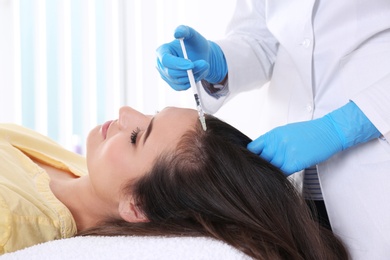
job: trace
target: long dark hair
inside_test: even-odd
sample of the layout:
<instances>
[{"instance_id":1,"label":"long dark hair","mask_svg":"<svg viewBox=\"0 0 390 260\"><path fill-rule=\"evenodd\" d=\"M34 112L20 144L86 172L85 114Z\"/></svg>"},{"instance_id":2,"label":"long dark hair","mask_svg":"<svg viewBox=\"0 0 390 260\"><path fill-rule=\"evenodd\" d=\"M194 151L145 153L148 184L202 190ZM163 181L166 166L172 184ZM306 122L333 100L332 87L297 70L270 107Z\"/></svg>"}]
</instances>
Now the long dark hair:
<instances>
[{"instance_id":1,"label":"long dark hair","mask_svg":"<svg viewBox=\"0 0 390 260\"><path fill-rule=\"evenodd\" d=\"M246 149L246 145L251 141L247 136L228 124L212 116L206 115L207 131L202 130L200 124L185 134L180 141L175 151L163 154L156 161L151 171L137 181L130 184L125 188L124 192L133 196L139 208L149 220L148 222L130 223L120 220L110 220L99 226L80 233L79 235L120 235L207 236L226 242L249 256L258 259L348 259L348 255L342 243L329 231L314 221L304 201L289 180L279 170Z\"/></svg>"}]
</instances>

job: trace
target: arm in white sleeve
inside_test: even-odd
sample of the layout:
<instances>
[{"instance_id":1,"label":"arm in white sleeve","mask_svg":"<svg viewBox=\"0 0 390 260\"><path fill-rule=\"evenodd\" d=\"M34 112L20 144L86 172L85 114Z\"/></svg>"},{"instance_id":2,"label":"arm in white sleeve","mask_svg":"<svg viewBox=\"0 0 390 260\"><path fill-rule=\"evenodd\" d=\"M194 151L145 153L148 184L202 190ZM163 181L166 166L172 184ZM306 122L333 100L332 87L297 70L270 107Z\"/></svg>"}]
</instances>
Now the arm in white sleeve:
<instances>
[{"instance_id":1,"label":"arm in white sleeve","mask_svg":"<svg viewBox=\"0 0 390 260\"><path fill-rule=\"evenodd\" d=\"M365 89L356 95L351 99L363 112L367 117L375 126L381 133L386 139L389 144L390 136L390 73L389 73L376 82L371 86Z\"/></svg>"},{"instance_id":2,"label":"arm in white sleeve","mask_svg":"<svg viewBox=\"0 0 390 260\"><path fill-rule=\"evenodd\" d=\"M277 41L267 29L265 19L265 6L264 1L250 0L252 1L237 1L235 12L227 28L226 38L221 40L216 41L224 53L228 68L228 81L221 85L216 85L215 88L222 90L217 93L210 94L210 90L200 89L199 94L205 111L209 113L214 113L226 102L240 92L254 89L260 87L270 80L278 46Z\"/></svg>"}]
</instances>

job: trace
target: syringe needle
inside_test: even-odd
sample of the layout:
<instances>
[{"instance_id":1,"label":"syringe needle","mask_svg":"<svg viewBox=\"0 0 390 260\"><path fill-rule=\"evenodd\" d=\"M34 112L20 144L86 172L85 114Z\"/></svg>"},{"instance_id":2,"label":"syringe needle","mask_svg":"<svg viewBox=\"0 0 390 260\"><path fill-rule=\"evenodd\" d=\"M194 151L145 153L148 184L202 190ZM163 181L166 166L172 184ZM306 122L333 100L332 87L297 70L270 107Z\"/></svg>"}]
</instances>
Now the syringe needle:
<instances>
[{"instance_id":1,"label":"syringe needle","mask_svg":"<svg viewBox=\"0 0 390 260\"><path fill-rule=\"evenodd\" d=\"M207 129L204 114L200 101L197 89L196 84L192 70L190 69L191 70L187 70L187 72L192 90L193 90L195 100L199 116L199 119L201 123L203 130L206 131ZM183 57L188 60L189 60L187 54L186 49L184 44L184 40L185 39L181 38L179 39L183 54Z\"/></svg>"}]
</instances>

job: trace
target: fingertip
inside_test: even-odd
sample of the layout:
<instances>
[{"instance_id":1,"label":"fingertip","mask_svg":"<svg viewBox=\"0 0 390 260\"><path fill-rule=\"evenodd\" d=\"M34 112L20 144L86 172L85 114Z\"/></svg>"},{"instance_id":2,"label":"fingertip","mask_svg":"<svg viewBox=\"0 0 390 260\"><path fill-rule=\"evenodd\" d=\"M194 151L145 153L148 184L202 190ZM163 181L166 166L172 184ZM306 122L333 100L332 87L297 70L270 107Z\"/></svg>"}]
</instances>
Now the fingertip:
<instances>
[{"instance_id":1,"label":"fingertip","mask_svg":"<svg viewBox=\"0 0 390 260\"><path fill-rule=\"evenodd\" d=\"M204 60L197 60L193 62L194 68L197 72L199 71L203 71L209 69L210 66L209 63Z\"/></svg>"},{"instance_id":2,"label":"fingertip","mask_svg":"<svg viewBox=\"0 0 390 260\"><path fill-rule=\"evenodd\" d=\"M171 88L175 90L176 91L184 91L190 88L190 86L189 82L183 82L180 80L170 80L168 84L172 87Z\"/></svg>"},{"instance_id":3,"label":"fingertip","mask_svg":"<svg viewBox=\"0 0 390 260\"><path fill-rule=\"evenodd\" d=\"M180 58L175 65L176 65L176 68L182 70L189 70L194 68L194 66L193 62L190 61L186 59L182 58Z\"/></svg>"},{"instance_id":4,"label":"fingertip","mask_svg":"<svg viewBox=\"0 0 390 260\"><path fill-rule=\"evenodd\" d=\"M175 56L168 53L165 53L161 58L161 64L165 67L172 69L186 70L193 69L194 65L190 60L184 59L185 58Z\"/></svg>"},{"instance_id":5,"label":"fingertip","mask_svg":"<svg viewBox=\"0 0 390 260\"><path fill-rule=\"evenodd\" d=\"M171 47L170 49L170 45L174 42L170 42L170 43L163 44L158 47L155 51L158 58L162 59L163 56L167 54L171 54L172 52Z\"/></svg>"},{"instance_id":6,"label":"fingertip","mask_svg":"<svg viewBox=\"0 0 390 260\"><path fill-rule=\"evenodd\" d=\"M162 54L163 56L164 50L164 45L160 45L155 51L157 57L160 58L161 58Z\"/></svg>"},{"instance_id":7,"label":"fingertip","mask_svg":"<svg viewBox=\"0 0 390 260\"><path fill-rule=\"evenodd\" d=\"M160 60L157 56L156 63L156 67L158 71L162 72L163 70L163 65L162 65Z\"/></svg>"},{"instance_id":8,"label":"fingertip","mask_svg":"<svg viewBox=\"0 0 390 260\"><path fill-rule=\"evenodd\" d=\"M184 38L188 37L189 33L189 27L184 25L180 25L175 29L174 34L174 38L178 39L180 38Z\"/></svg>"},{"instance_id":9,"label":"fingertip","mask_svg":"<svg viewBox=\"0 0 390 260\"><path fill-rule=\"evenodd\" d=\"M289 160L285 160L285 161L281 167L280 167L284 174L288 176L295 173L300 171L310 166L305 167L298 161L296 159L290 158Z\"/></svg>"},{"instance_id":10,"label":"fingertip","mask_svg":"<svg viewBox=\"0 0 390 260\"><path fill-rule=\"evenodd\" d=\"M254 153L259 154L261 153L264 147L264 143L261 137L259 137L251 142L247 145L247 149Z\"/></svg>"},{"instance_id":11,"label":"fingertip","mask_svg":"<svg viewBox=\"0 0 390 260\"><path fill-rule=\"evenodd\" d=\"M269 162L276 167L280 169L282 168L284 164L283 163L283 157L282 159L280 155L276 153L273 157Z\"/></svg>"},{"instance_id":12,"label":"fingertip","mask_svg":"<svg viewBox=\"0 0 390 260\"><path fill-rule=\"evenodd\" d=\"M190 88L190 85L177 85L173 88L177 91L184 91Z\"/></svg>"},{"instance_id":13,"label":"fingertip","mask_svg":"<svg viewBox=\"0 0 390 260\"><path fill-rule=\"evenodd\" d=\"M271 154L268 152L263 150L259 153L259 157L260 157L264 160L272 164L273 165L271 162L272 158L273 158L273 154ZM274 166L276 167L275 164Z\"/></svg>"},{"instance_id":14,"label":"fingertip","mask_svg":"<svg viewBox=\"0 0 390 260\"><path fill-rule=\"evenodd\" d=\"M198 81L205 78L207 76L210 66L206 61L202 60L198 60L193 62L193 70L192 68L195 78L196 76L196 81Z\"/></svg>"},{"instance_id":15,"label":"fingertip","mask_svg":"<svg viewBox=\"0 0 390 260\"><path fill-rule=\"evenodd\" d=\"M247 149L253 153L257 153L255 151L255 144L252 142L254 141L250 142L247 146Z\"/></svg>"},{"instance_id":16,"label":"fingertip","mask_svg":"<svg viewBox=\"0 0 390 260\"><path fill-rule=\"evenodd\" d=\"M190 87L189 84L179 84L173 81L161 72L162 71L158 68L157 68L160 73L160 76L173 90L178 91L182 91L186 90Z\"/></svg>"}]
</instances>

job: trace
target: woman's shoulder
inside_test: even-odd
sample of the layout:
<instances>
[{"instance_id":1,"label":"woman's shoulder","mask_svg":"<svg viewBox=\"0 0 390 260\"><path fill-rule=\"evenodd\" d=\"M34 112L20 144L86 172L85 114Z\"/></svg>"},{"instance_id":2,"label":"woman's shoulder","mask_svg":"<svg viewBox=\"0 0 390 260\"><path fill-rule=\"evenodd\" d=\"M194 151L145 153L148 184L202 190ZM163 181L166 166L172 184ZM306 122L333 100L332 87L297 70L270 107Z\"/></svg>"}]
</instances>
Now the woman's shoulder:
<instances>
[{"instance_id":1,"label":"woman's shoulder","mask_svg":"<svg viewBox=\"0 0 390 260\"><path fill-rule=\"evenodd\" d=\"M48 137L34 130L21 125L10 123L1 123L0 126L0 138L4 139L5 137L8 141L17 140L22 140L26 138L31 139L39 139L55 143L55 142ZM17 137L18 138L13 138L13 137Z\"/></svg>"},{"instance_id":2,"label":"woman's shoulder","mask_svg":"<svg viewBox=\"0 0 390 260\"><path fill-rule=\"evenodd\" d=\"M12 252L44 242L73 236L76 232L76 227L73 219L70 214L61 214L59 217L54 210L57 209L55 204L49 209L43 202L41 203L33 200L27 201L24 200L23 194L12 192L12 194L8 194L0 193L0 212L1 216L0 227L0 255L8 252ZM17 209L15 209L15 203L19 200ZM23 218L18 217L18 213L23 214Z\"/></svg>"}]
</instances>

